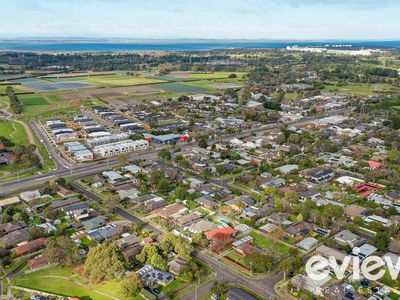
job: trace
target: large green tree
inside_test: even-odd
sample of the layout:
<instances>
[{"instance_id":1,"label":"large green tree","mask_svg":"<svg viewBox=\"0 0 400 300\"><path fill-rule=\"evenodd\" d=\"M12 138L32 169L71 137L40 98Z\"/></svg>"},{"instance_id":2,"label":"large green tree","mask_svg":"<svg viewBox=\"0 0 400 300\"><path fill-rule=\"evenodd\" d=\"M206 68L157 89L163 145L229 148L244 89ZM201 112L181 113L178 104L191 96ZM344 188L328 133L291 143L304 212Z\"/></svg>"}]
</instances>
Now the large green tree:
<instances>
[{"instance_id":1,"label":"large green tree","mask_svg":"<svg viewBox=\"0 0 400 300\"><path fill-rule=\"evenodd\" d=\"M78 248L75 242L74 242L69 238L65 236L61 236L49 239L46 244L46 248L44 254L48 261L55 264L59 265L63 267L69 267L73 265L79 261L80 257Z\"/></svg>"},{"instance_id":2,"label":"large green tree","mask_svg":"<svg viewBox=\"0 0 400 300\"><path fill-rule=\"evenodd\" d=\"M124 272L125 268L124 261L119 248L115 243L106 242L102 244L97 246L90 249L85 263L85 275L89 278L91 282L99 282L105 280L112 280L121 276Z\"/></svg>"}]
</instances>

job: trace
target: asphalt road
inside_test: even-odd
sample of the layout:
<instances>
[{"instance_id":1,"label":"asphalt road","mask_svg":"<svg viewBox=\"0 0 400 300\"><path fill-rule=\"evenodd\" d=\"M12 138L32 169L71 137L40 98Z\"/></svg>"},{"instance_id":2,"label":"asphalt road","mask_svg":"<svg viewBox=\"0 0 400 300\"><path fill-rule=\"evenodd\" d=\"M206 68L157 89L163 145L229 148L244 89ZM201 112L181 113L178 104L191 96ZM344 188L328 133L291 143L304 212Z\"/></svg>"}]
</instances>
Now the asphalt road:
<instances>
[{"instance_id":1,"label":"asphalt road","mask_svg":"<svg viewBox=\"0 0 400 300\"><path fill-rule=\"evenodd\" d=\"M283 272L278 272L264 279L255 279L246 277L225 265L201 252L195 252L194 257L201 260L209 266L216 270L216 279L209 282L191 291L187 294L178 299L183 300L191 300L196 299L196 293L198 299L203 298L210 294L211 287L212 287L215 280L222 282L241 285L263 297L268 298L275 294L274 286L283 279Z\"/></svg>"},{"instance_id":2,"label":"asphalt road","mask_svg":"<svg viewBox=\"0 0 400 300\"><path fill-rule=\"evenodd\" d=\"M145 229L148 231L152 232L157 235L163 234L162 233L162 231L147 223L137 217L125 210L119 207L118 206L115 210L115 213L119 214L122 217L133 223L137 223L141 225L141 228Z\"/></svg>"}]
</instances>

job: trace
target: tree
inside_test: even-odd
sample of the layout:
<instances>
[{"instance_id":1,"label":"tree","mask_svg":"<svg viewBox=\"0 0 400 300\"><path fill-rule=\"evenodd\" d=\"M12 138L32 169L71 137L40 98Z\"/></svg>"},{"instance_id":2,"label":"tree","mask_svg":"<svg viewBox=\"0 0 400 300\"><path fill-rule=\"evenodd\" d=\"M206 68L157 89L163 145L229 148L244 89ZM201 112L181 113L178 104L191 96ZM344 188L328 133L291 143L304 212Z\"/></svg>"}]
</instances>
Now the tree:
<instances>
[{"instance_id":1,"label":"tree","mask_svg":"<svg viewBox=\"0 0 400 300\"><path fill-rule=\"evenodd\" d=\"M215 282L214 280L213 286L211 288L211 292L217 294L217 295L221 295L225 293L228 289L228 285L226 283L220 282L216 280Z\"/></svg>"},{"instance_id":2,"label":"tree","mask_svg":"<svg viewBox=\"0 0 400 300\"><path fill-rule=\"evenodd\" d=\"M376 235L374 241L374 245L381 251L385 251L388 249L390 241L390 237L389 236L386 232L382 231L378 231Z\"/></svg>"},{"instance_id":3,"label":"tree","mask_svg":"<svg viewBox=\"0 0 400 300\"><path fill-rule=\"evenodd\" d=\"M171 160L172 156L170 152L166 149L162 149L158 154L159 157L169 160Z\"/></svg>"},{"instance_id":4,"label":"tree","mask_svg":"<svg viewBox=\"0 0 400 300\"><path fill-rule=\"evenodd\" d=\"M204 149L208 147L208 145L206 140L203 136L203 138L201 138L198 144L199 147L204 148Z\"/></svg>"},{"instance_id":5,"label":"tree","mask_svg":"<svg viewBox=\"0 0 400 300\"><path fill-rule=\"evenodd\" d=\"M74 242L69 238L65 236L61 236L49 239L46 244L46 248L44 254L48 261L55 264L59 265L63 267L68 267L72 266L79 261L80 257L78 248L75 242Z\"/></svg>"},{"instance_id":6,"label":"tree","mask_svg":"<svg viewBox=\"0 0 400 300\"><path fill-rule=\"evenodd\" d=\"M233 73L229 75L228 78L237 78L237 75L234 73Z\"/></svg>"},{"instance_id":7,"label":"tree","mask_svg":"<svg viewBox=\"0 0 400 300\"><path fill-rule=\"evenodd\" d=\"M164 195L168 193L171 189L171 183L167 178L163 178L158 182L157 187L157 191L162 194Z\"/></svg>"},{"instance_id":8,"label":"tree","mask_svg":"<svg viewBox=\"0 0 400 300\"><path fill-rule=\"evenodd\" d=\"M128 158L127 155L123 154L121 154L122 155L119 155L118 159L121 166L122 164L123 168L127 163L128 162Z\"/></svg>"},{"instance_id":9,"label":"tree","mask_svg":"<svg viewBox=\"0 0 400 300\"><path fill-rule=\"evenodd\" d=\"M161 270L166 270L167 264L167 259L162 256L158 253L154 253L150 258L148 262L149 263L155 267Z\"/></svg>"},{"instance_id":10,"label":"tree","mask_svg":"<svg viewBox=\"0 0 400 300\"><path fill-rule=\"evenodd\" d=\"M269 101L271 100L266 100L265 102L264 100L264 104L263 102L265 108L268 109L281 111L282 110L281 105L279 102Z\"/></svg>"},{"instance_id":11,"label":"tree","mask_svg":"<svg viewBox=\"0 0 400 300\"><path fill-rule=\"evenodd\" d=\"M132 298L138 295L138 294L143 287L143 283L139 277L136 273L131 273L131 274L125 277L121 282L121 292L124 296Z\"/></svg>"},{"instance_id":12,"label":"tree","mask_svg":"<svg viewBox=\"0 0 400 300\"><path fill-rule=\"evenodd\" d=\"M252 272L263 273L268 271L272 267L274 259L273 257L269 256L259 253L255 252L248 255L244 258L247 267L249 267Z\"/></svg>"},{"instance_id":13,"label":"tree","mask_svg":"<svg viewBox=\"0 0 400 300\"><path fill-rule=\"evenodd\" d=\"M130 138L130 139L135 140L141 140L145 138L143 134L141 133L135 133L131 135Z\"/></svg>"},{"instance_id":14,"label":"tree","mask_svg":"<svg viewBox=\"0 0 400 300\"><path fill-rule=\"evenodd\" d=\"M123 274L125 269L124 265L124 261L119 248L116 243L105 242L105 243L99 245L90 249L85 263L85 274L90 280L92 282L96 283L105 280L111 280L115 279L119 277Z\"/></svg>"}]
</instances>

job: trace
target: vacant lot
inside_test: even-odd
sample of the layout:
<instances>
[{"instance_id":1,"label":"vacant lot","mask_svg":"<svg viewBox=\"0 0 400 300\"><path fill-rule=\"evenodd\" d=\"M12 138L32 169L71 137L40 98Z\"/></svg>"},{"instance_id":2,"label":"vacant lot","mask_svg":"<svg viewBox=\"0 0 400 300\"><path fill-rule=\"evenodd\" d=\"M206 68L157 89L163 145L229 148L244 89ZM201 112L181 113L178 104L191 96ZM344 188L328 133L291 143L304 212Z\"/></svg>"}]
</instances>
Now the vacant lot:
<instances>
[{"instance_id":1,"label":"vacant lot","mask_svg":"<svg viewBox=\"0 0 400 300\"><path fill-rule=\"evenodd\" d=\"M254 231L247 236L250 236L254 238L252 245L258 248L263 249L273 248L281 254L284 255L288 253L290 248L285 245L278 243L277 243L263 235Z\"/></svg>"}]
</instances>

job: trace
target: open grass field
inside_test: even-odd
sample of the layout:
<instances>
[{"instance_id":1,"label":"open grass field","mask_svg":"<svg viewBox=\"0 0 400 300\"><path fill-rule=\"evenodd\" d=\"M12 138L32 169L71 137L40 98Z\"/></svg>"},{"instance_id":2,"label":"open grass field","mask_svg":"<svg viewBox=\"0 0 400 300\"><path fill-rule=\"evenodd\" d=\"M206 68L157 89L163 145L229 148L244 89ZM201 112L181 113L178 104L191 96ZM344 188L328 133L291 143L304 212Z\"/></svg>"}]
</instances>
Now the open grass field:
<instances>
[{"instance_id":1,"label":"open grass field","mask_svg":"<svg viewBox=\"0 0 400 300\"><path fill-rule=\"evenodd\" d=\"M135 76L123 74L115 74L117 75L96 76L90 77L86 77L83 82L88 84L105 87L114 87L123 86L140 85L158 83L166 82L165 81L157 78Z\"/></svg>"},{"instance_id":2,"label":"open grass field","mask_svg":"<svg viewBox=\"0 0 400 300\"><path fill-rule=\"evenodd\" d=\"M29 144L29 142L27 134L23 126L17 122L0 120L0 136L4 136L10 139L16 143L27 145Z\"/></svg>"},{"instance_id":3,"label":"open grass field","mask_svg":"<svg viewBox=\"0 0 400 300\"><path fill-rule=\"evenodd\" d=\"M27 91L20 85L12 85L13 88L16 93L19 93ZM8 85L0 85L0 94L4 94L6 93L6 89Z\"/></svg>"},{"instance_id":4,"label":"open grass field","mask_svg":"<svg viewBox=\"0 0 400 300\"><path fill-rule=\"evenodd\" d=\"M117 298L121 300L140 300L145 299L139 295L138 295L134 298L127 297L121 294L120 289L120 283L116 281L108 281L103 283L95 285L94 288L95 290L103 292Z\"/></svg>"},{"instance_id":5,"label":"open grass field","mask_svg":"<svg viewBox=\"0 0 400 300\"><path fill-rule=\"evenodd\" d=\"M103 284L95 285L90 285L86 283L84 279L74 272L72 269L55 267L50 268L21 276L12 279L12 284L18 286L50 293L57 294L69 297L76 297L82 300L108 300L113 299L113 297L123 300L129 299L119 294L119 282L107 282ZM138 300L143 299L140 296L133 299Z\"/></svg>"},{"instance_id":6,"label":"open grass field","mask_svg":"<svg viewBox=\"0 0 400 300\"><path fill-rule=\"evenodd\" d=\"M289 247L285 245L278 243L276 243L272 240L263 235L254 231L247 235L250 236L254 238L252 245L258 248L263 249L273 248L281 254L284 255L288 253L289 251Z\"/></svg>"},{"instance_id":7,"label":"open grass field","mask_svg":"<svg viewBox=\"0 0 400 300\"><path fill-rule=\"evenodd\" d=\"M322 92L341 93L355 94L364 95L370 95L379 94L379 92L385 92L393 90L396 91L396 88L389 84L380 84L358 83L350 83L346 86L336 86L334 82L333 84L335 85L325 85L324 90L323 88Z\"/></svg>"},{"instance_id":8,"label":"open grass field","mask_svg":"<svg viewBox=\"0 0 400 300\"><path fill-rule=\"evenodd\" d=\"M28 95L22 95L18 96L24 107L34 105L47 105L48 103L42 96L35 94L30 94Z\"/></svg>"}]
</instances>

